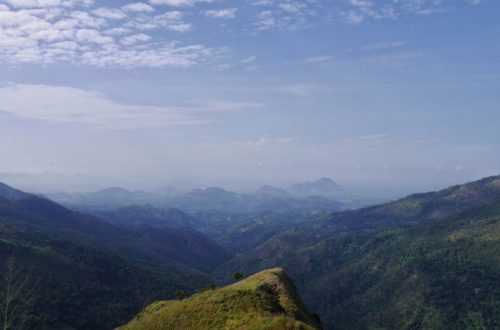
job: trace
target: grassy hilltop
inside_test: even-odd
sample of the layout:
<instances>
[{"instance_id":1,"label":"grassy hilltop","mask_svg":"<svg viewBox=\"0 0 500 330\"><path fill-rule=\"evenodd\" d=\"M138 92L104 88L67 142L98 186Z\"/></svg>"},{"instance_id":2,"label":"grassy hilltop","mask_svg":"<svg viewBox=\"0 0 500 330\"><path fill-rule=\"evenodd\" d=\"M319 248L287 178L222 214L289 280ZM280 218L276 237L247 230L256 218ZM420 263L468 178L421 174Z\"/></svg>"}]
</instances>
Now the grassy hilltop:
<instances>
[{"instance_id":1,"label":"grassy hilltop","mask_svg":"<svg viewBox=\"0 0 500 330\"><path fill-rule=\"evenodd\" d=\"M129 323L116 330L131 330L206 329L301 329L308 330L319 329L320 326L313 316L309 313L298 294L293 282L281 267L263 271L241 281L223 288L213 290L209 289L184 300L156 302L148 307L138 315Z\"/></svg>"}]
</instances>

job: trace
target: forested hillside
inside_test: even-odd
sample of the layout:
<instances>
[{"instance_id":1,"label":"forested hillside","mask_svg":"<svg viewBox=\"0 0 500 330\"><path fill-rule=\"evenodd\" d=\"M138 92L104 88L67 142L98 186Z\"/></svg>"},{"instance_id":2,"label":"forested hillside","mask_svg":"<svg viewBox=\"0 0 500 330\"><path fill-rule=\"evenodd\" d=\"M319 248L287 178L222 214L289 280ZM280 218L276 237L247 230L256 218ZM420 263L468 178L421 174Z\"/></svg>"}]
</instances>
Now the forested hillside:
<instances>
[{"instance_id":1,"label":"forested hillside","mask_svg":"<svg viewBox=\"0 0 500 330\"><path fill-rule=\"evenodd\" d=\"M500 327L500 293L499 289L500 265L500 177L493 177L465 185L453 187L436 193L419 194L394 202L366 209L335 214L297 225L276 235L252 251L235 259L214 273L219 277L237 270L247 272L278 266L285 267L297 281L299 289L310 308L320 314L326 329L354 329L373 328L396 329L494 329Z\"/></svg>"},{"instance_id":2,"label":"forested hillside","mask_svg":"<svg viewBox=\"0 0 500 330\"><path fill-rule=\"evenodd\" d=\"M155 300L174 296L177 290L193 292L207 285L210 281L204 273L230 257L229 253L202 234L192 229L167 228L159 230L146 227L130 229L111 225L95 217L71 211L44 198L21 192L2 184L0 191L0 302L12 321L11 328L46 329L109 329L123 322L147 304ZM14 298L8 295L17 291Z\"/></svg>"}]
</instances>

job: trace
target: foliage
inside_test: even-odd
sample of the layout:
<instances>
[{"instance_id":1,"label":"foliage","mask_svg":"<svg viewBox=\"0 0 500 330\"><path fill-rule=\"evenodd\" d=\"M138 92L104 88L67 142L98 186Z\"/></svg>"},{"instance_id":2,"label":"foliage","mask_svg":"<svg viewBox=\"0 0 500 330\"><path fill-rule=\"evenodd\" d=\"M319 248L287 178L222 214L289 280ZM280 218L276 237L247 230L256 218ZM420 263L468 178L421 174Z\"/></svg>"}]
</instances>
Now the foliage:
<instances>
[{"instance_id":1,"label":"foliage","mask_svg":"<svg viewBox=\"0 0 500 330\"><path fill-rule=\"evenodd\" d=\"M236 258L218 269L213 275L220 277L235 271L252 272L275 266L285 267L295 279L307 305L319 314L327 329L500 329L500 292L498 288L500 271L500 178L488 178L468 185L454 187L435 193L419 194L391 203L356 211L350 211L311 219L279 233L253 250Z\"/></svg>"}]
</instances>

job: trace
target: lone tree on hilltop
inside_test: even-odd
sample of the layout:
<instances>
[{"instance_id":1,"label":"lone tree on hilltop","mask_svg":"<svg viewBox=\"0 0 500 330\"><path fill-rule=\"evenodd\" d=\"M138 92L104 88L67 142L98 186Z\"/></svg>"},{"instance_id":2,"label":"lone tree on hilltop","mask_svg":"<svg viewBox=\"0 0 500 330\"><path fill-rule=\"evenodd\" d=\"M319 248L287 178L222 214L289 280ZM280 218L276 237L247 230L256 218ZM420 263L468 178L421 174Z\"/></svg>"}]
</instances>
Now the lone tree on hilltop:
<instances>
[{"instance_id":1,"label":"lone tree on hilltop","mask_svg":"<svg viewBox=\"0 0 500 330\"><path fill-rule=\"evenodd\" d=\"M233 274L233 277L235 281L238 281L242 279L243 277L243 273L241 272L237 272Z\"/></svg>"}]
</instances>

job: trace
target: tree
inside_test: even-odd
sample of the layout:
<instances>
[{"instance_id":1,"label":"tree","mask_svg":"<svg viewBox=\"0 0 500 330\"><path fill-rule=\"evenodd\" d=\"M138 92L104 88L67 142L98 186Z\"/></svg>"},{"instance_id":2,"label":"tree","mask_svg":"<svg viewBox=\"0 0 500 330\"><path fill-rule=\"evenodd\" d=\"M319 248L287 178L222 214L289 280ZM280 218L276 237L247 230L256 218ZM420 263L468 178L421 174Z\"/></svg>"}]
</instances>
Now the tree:
<instances>
[{"instance_id":1,"label":"tree","mask_svg":"<svg viewBox=\"0 0 500 330\"><path fill-rule=\"evenodd\" d=\"M238 281L242 279L243 277L243 273L241 272L237 272L233 274L233 277L235 281Z\"/></svg>"},{"instance_id":2,"label":"tree","mask_svg":"<svg viewBox=\"0 0 500 330\"><path fill-rule=\"evenodd\" d=\"M180 300L182 300L188 297L188 293L186 291L182 290L179 290L175 292L176 297Z\"/></svg>"},{"instance_id":3,"label":"tree","mask_svg":"<svg viewBox=\"0 0 500 330\"><path fill-rule=\"evenodd\" d=\"M210 284L203 290L206 291L212 291L216 289L216 286L214 284Z\"/></svg>"},{"instance_id":4,"label":"tree","mask_svg":"<svg viewBox=\"0 0 500 330\"><path fill-rule=\"evenodd\" d=\"M34 294L36 285L30 276L25 273L22 269L16 266L14 257L10 257L5 264L3 278L3 284L0 290L0 314L1 330L22 329L25 321L25 317L28 313L29 306L31 305L35 296Z\"/></svg>"}]
</instances>

